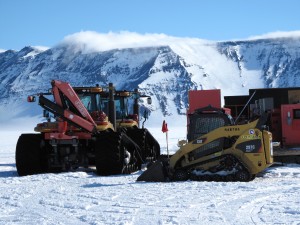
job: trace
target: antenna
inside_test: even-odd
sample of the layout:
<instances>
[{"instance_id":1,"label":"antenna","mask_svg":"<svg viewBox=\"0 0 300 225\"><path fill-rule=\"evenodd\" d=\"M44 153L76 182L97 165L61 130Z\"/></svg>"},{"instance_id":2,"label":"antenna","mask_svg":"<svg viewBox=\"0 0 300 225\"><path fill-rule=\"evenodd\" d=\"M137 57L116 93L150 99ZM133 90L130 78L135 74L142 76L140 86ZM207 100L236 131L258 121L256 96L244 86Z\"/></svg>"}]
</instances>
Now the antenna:
<instances>
[{"instance_id":1,"label":"antenna","mask_svg":"<svg viewBox=\"0 0 300 225\"><path fill-rule=\"evenodd\" d=\"M254 96L256 92L256 89L253 94L252 94L250 98L245 105L243 109L242 109L240 113L234 122L235 125L241 115L244 111L247 106L250 102Z\"/></svg>"}]
</instances>

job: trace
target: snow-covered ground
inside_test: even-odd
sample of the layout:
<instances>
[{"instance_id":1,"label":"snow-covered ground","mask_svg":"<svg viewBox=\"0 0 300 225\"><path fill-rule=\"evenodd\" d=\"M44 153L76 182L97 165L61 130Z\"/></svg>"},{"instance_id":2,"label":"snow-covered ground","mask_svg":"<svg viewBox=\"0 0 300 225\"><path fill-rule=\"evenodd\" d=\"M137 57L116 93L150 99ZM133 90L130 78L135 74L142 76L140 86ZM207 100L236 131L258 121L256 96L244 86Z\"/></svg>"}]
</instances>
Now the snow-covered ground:
<instances>
[{"instance_id":1,"label":"snow-covered ground","mask_svg":"<svg viewBox=\"0 0 300 225\"><path fill-rule=\"evenodd\" d=\"M15 145L19 135L22 131L9 131L2 129L0 136L0 224L71 224L136 224L140 225L157 224L244 224L300 224L300 165L291 165L271 168L251 182L246 183L238 182L197 182L193 181L169 183L157 183L135 182L141 171L130 175L123 175L104 177L97 176L92 172L77 172L57 174L47 174L19 177L16 171L14 156ZM177 139L185 136L184 128L173 128L169 126L169 145L171 153L175 151ZM161 133L160 128L150 130L159 141L165 151L166 143L165 134ZM25 132L30 132L31 128L29 127Z\"/></svg>"}]
</instances>

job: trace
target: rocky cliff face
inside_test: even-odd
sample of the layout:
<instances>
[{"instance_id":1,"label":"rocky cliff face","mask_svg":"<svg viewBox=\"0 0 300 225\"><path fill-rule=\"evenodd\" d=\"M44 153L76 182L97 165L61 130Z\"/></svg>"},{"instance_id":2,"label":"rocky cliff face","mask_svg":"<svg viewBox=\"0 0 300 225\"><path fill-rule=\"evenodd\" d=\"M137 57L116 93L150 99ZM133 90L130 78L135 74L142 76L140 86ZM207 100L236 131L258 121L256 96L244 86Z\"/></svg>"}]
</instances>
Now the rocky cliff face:
<instances>
[{"instance_id":1,"label":"rocky cliff face","mask_svg":"<svg viewBox=\"0 0 300 225\"><path fill-rule=\"evenodd\" d=\"M291 87L300 85L299 74L300 76L300 39L286 38L284 39L271 39L251 41L229 42L219 43L218 50L225 55L231 60L237 63L241 76L243 75L244 71L251 70L260 70L264 84L267 87L273 88L278 87Z\"/></svg>"},{"instance_id":2,"label":"rocky cliff face","mask_svg":"<svg viewBox=\"0 0 300 225\"><path fill-rule=\"evenodd\" d=\"M0 53L0 114L3 120L5 114L17 116L22 112L23 115L35 115L41 112L40 107L24 105L27 95L34 93L44 92L49 89L51 80L55 79L67 81L74 86L108 85L109 82L113 82L117 89L123 89L132 90L137 87L143 92L152 96L153 104L149 109L153 112L159 113L163 116L170 116L176 114L184 114L188 106L187 97L188 90L195 89L222 89L222 95L228 95L247 94L249 88L300 86L300 39L290 38L283 39L271 39L247 41L222 42L180 46L173 43L169 45L139 48L117 49L99 52L85 52L69 44L60 45L46 50L42 50L32 47L26 47L19 51L7 51Z\"/></svg>"}]
</instances>

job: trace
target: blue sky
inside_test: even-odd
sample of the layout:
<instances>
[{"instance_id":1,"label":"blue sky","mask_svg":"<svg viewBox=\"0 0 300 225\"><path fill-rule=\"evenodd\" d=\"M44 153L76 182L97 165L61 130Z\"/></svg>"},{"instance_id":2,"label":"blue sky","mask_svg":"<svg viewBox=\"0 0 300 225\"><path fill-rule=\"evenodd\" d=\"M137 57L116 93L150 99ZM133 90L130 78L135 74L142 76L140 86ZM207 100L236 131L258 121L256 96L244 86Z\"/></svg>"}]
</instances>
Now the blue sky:
<instances>
[{"instance_id":1,"label":"blue sky","mask_svg":"<svg viewBox=\"0 0 300 225\"><path fill-rule=\"evenodd\" d=\"M94 31L100 33L127 31L143 34L148 33L164 34L177 37L191 37L210 40L222 40L243 39L253 36L279 31L293 31L300 30L300 1L295 0L191 0L78 0L0 0L0 49L13 49L18 50L26 46L46 46L51 47L63 40L65 36L82 31Z\"/></svg>"}]
</instances>

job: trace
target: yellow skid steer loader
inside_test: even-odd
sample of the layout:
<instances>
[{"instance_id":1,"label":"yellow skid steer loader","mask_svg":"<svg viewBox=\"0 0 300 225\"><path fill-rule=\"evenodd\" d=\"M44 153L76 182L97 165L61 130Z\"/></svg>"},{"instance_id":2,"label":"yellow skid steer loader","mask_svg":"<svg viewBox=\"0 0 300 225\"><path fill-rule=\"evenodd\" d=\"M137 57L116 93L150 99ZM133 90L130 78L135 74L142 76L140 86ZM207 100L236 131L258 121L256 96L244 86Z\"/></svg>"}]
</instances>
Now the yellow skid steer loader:
<instances>
[{"instance_id":1,"label":"yellow skid steer loader","mask_svg":"<svg viewBox=\"0 0 300 225\"><path fill-rule=\"evenodd\" d=\"M142 174L138 177L137 181L157 181L155 182L192 180L203 181L250 181L254 179L256 175L272 165L273 159L272 134L266 130L262 126L264 118L262 117L258 120L246 124L238 125L234 125L231 116L226 114L223 110L210 107L206 107L197 110L189 116L188 133L188 142L184 145L180 146L180 149L169 159L165 158L155 162Z\"/></svg>"}]
</instances>

